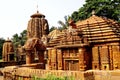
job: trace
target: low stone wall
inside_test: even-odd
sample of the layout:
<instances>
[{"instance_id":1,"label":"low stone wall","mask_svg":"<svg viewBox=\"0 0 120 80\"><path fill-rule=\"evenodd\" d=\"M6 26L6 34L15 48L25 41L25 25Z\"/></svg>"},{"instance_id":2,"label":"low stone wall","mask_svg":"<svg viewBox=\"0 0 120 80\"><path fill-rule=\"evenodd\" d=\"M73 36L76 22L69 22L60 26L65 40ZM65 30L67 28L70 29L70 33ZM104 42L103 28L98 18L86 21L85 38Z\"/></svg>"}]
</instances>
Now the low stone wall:
<instances>
[{"instance_id":1,"label":"low stone wall","mask_svg":"<svg viewBox=\"0 0 120 80\"><path fill-rule=\"evenodd\" d=\"M106 70L88 70L90 71L85 71L84 76L84 80L120 80L120 70L110 70L112 71Z\"/></svg>"},{"instance_id":2,"label":"low stone wall","mask_svg":"<svg viewBox=\"0 0 120 80\"><path fill-rule=\"evenodd\" d=\"M9 62L0 62L0 68L7 66L12 66L25 64L25 61L11 61Z\"/></svg>"},{"instance_id":3,"label":"low stone wall","mask_svg":"<svg viewBox=\"0 0 120 80\"><path fill-rule=\"evenodd\" d=\"M21 77L21 80L35 80L33 79L34 77L34 76L39 78L43 78L50 74L53 75L58 76L56 77L61 77L65 76L69 77L71 76L76 80L120 80L120 70L109 71L97 70L81 71L70 71L54 70L45 70L37 69L33 69L22 67L23 68L19 67L14 66L10 67L5 67L7 68L3 69L3 72L4 80L19 80Z\"/></svg>"},{"instance_id":4,"label":"low stone wall","mask_svg":"<svg viewBox=\"0 0 120 80\"><path fill-rule=\"evenodd\" d=\"M19 80L19 78L22 78L24 80L31 80L35 77L42 78L44 78L48 75L54 75L58 77L64 77L62 76L68 77L72 77L76 79L77 80L84 80L84 72L76 71L69 71L55 70L48 70L36 69L32 69L24 67L21 68L20 66L20 68L16 66L10 66L12 67L7 67L2 70L4 78L4 80Z\"/></svg>"},{"instance_id":5,"label":"low stone wall","mask_svg":"<svg viewBox=\"0 0 120 80\"><path fill-rule=\"evenodd\" d=\"M8 62L0 62L0 68L2 68L8 66L12 66L19 65L26 64L26 61L10 61ZM35 60L34 63L38 63L38 60Z\"/></svg>"}]
</instances>

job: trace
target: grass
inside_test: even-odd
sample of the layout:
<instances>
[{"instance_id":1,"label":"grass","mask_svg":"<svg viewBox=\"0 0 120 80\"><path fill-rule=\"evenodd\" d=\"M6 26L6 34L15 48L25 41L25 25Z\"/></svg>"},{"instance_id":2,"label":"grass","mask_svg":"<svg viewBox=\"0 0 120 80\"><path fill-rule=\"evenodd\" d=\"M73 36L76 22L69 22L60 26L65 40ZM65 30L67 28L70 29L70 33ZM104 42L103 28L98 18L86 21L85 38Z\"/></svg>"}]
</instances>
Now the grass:
<instances>
[{"instance_id":1,"label":"grass","mask_svg":"<svg viewBox=\"0 0 120 80\"><path fill-rule=\"evenodd\" d=\"M1 60L0 58L0 62L3 62L2 58Z\"/></svg>"},{"instance_id":2,"label":"grass","mask_svg":"<svg viewBox=\"0 0 120 80\"><path fill-rule=\"evenodd\" d=\"M54 75L49 74L49 76L48 74L46 78L39 78L35 76L33 76L32 80L75 80L74 77L70 76L58 77Z\"/></svg>"}]
</instances>

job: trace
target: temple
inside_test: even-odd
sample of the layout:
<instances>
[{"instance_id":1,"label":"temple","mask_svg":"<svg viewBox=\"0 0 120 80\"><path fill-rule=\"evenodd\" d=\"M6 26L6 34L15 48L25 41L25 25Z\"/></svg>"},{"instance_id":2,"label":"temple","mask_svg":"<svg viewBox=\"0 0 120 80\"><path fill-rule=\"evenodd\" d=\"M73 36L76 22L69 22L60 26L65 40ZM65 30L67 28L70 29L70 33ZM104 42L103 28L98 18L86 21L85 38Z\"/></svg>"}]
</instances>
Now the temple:
<instances>
[{"instance_id":1,"label":"temple","mask_svg":"<svg viewBox=\"0 0 120 80\"><path fill-rule=\"evenodd\" d=\"M105 18L106 17L99 17L94 14L92 16L85 20L79 21L75 23L72 22L74 21L70 21L70 25L68 29L61 31L57 30L57 29L53 31L48 34L49 41L47 46L48 50L48 57L47 62L48 60L49 69L54 70L88 70L92 69L105 70L109 70L120 69L120 29L120 24L117 22L113 20Z\"/></svg>"},{"instance_id":2,"label":"temple","mask_svg":"<svg viewBox=\"0 0 120 80\"><path fill-rule=\"evenodd\" d=\"M74 21L70 19L68 28L61 31L56 28L56 29L50 32L49 31L49 26L47 20L45 19L45 15L42 14L37 11L37 13L33 14L28 22L27 31L27 40L24 46L20 46L16 49L19 54L19 60L22 61L20 60L26 61L26 64L22 65L13 66L7 67L5 67L2 71L4 78L4 80L30 80L35 79L33 80L40 78L40 80L43 80L48 74L53 75L57 76L58 77L65 77L65 79L69 79L68 77L72 77L76 78L72 80L116 80L120 79L120 70L119 72L120 66L120 24L116 21L109 19L105 17L101 17L97 16L93 13L92 12L92 16L84 20L74 23ZM13 52L13 46L11 41L9 40L8 40L4 43L3 48L3 60L6 61L10 61L9 57L8 56Z\"/></svg>"}]
</instances>

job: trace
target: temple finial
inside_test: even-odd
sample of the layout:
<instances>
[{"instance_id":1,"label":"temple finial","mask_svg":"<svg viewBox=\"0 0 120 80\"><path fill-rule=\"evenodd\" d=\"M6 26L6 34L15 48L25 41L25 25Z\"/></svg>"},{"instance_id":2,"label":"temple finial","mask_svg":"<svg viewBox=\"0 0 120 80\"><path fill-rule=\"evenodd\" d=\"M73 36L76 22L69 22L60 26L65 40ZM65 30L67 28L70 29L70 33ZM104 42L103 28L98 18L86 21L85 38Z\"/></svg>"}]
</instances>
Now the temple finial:
<instances>
[{"instance_id":1,"label":"temple finial","mask_svg":"<svg viewBox=\"0 0 120 80\"><path fill-rule=\"evenodd\" d=\"M38 3L37 6L37 13L39 13L38 8Z\"/></svg>"},{"instance_id":2,"label":"temple finial","mask_svg":"<svg viewBox=\"0 0 120 80\"><path fill-rule=\"evenodd\" d=\"M8 36L7 39L8 40L10 40Z\"/></svg>"},{"instance_id":3,"label":"temple finial","mask_svg":"<svg viewBox=\"0 0 120 80\"><path fill-rule=\"evenodd\" d=\"M95 15L95 10L92 10L92 15Z\"/></svg>"},{"instance_id":4,"label":"temple finial","mask_svg":"<svg viewBox=\"0 0 120 80\"><path fill-rule=\"evenodd\" d=\"M39 13L39 9L38 11L39 7L38 4L38 0L35 0L36 4L36 12Z\"/></svg>"}]
</instances>

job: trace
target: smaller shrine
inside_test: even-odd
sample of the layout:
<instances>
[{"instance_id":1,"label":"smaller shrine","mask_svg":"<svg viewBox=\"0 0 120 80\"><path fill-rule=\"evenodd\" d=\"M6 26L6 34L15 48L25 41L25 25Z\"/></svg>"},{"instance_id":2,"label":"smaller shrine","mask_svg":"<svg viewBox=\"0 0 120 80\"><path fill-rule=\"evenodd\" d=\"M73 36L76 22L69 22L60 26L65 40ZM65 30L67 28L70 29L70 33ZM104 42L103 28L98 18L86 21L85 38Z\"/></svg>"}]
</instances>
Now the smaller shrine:
<instances>
[{"instance_id":1,"label":"smaller shrine","mask_svg":"<svg viewBox=\"0 0 120 80\"><path fill-rule=\"evenodd\" d=\"M14 61L14 49L12 41L8 38L3 45L3 47L2 58L4 62Z\"/></svg>"}]
</instances>

